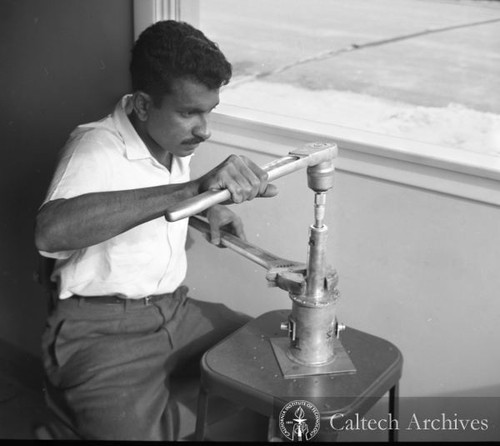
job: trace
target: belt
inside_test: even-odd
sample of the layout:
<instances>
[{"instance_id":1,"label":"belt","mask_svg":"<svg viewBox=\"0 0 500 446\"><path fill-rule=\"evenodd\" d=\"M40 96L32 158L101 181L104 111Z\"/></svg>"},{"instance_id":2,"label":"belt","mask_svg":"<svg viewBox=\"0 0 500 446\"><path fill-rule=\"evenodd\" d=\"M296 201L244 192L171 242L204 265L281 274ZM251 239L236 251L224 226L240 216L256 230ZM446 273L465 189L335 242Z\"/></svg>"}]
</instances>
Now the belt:
<instances>
[{"instance_id":1,"label":"belt","mask_svg":"<svg viewBox=\"0 0 500 446\"><path fill-rule=\"evenodd\" d=\"M134 299L128 298L123 298L116 296L112 295L94 296L86 296L74 295L70 298L80 299L79 300L89 304L109 304L136 305L149 305L153 303L157 302L165 298L165 297L172 296L172 293L164 293L166 294L153 295L147 296L143 298L138 298Z\"/></svg>"}]
</instances>

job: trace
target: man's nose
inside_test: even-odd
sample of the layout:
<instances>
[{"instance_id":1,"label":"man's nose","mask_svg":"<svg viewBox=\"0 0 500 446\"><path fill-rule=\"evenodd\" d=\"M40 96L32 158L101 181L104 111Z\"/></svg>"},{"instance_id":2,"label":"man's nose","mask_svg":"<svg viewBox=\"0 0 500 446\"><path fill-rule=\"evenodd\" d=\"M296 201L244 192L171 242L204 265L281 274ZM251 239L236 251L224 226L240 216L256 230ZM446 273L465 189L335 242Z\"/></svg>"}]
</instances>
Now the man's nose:
<instances>
[{"instance_id":1,"label":"man's nose","mask_svg":"<svg viewBox=\"0 0 500 446\"><path fill-rule=\"evenodd\" d=\"M195 127L193 129L193 135L204 140L208 140L211 136L211 132L209 126L208 120L206 116L201 116L199 121Z\"/></svg>"}]
</instances>

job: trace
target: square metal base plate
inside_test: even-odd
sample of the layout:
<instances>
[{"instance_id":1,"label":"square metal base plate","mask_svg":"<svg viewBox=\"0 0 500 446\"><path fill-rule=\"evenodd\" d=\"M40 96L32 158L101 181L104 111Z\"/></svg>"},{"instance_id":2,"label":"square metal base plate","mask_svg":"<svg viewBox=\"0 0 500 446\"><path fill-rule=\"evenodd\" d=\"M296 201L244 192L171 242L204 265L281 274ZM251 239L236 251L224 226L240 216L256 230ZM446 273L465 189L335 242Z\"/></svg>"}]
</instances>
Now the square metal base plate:
<instances>
[{"instance_id":1,"label":"square metal base plate","mask_svg":"<svg viewBox=\"0 0 500 446\"><path fill-rule=\"evenodd\" d=\"M356 369L349 356L338 338L334 340L334 349L335 353L333 361L325 365L315 366L303 365L290 359L287 354L290 344L290 339L287 337L281 337L279 338L271 338L270 341L274 351L277 360L280 366L282 373L285 378L294 378L304 376L330 374L351 373L355 373Z\"/></svg>"}]
</instances>

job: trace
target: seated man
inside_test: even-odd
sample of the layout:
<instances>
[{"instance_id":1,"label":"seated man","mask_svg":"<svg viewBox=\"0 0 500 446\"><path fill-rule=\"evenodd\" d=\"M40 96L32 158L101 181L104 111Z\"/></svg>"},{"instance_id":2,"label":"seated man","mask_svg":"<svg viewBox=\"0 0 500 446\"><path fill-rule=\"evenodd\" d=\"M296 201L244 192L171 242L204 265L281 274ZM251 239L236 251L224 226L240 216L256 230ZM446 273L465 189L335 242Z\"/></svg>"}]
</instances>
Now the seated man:
<instances>
[{"instance_id":1,"label":"seated man","mask_svg":"<svg viewBox=\"0 0 500 446\"><path fill-rule=\"evenodd\" d=\"M45 201L37 216L35 242L41 255L56 259L52 278L57 284L57 303L50 312L42 341L47 401L57 421L49 429L53 437L107 440L176 440L176 422L171 400L170 377L183 365L197 361L208 348L247 322L249 318L221 305L192 299L183 285L187 266L185 248L188 218L170 224L164 217L166 210L172 205L211 189L229 189L232 203L275 195L278 190L267 182L267 174L247 158L233 155L200 178L190 179L189 162L198 145L211 137L206 118L219 102L219 88L230 81L231 66L217 46L200 31L185 23L163 20L145 30L134 45L130 67L133 93L123 97L110 115L99 121L79 126L71 135L63 151ZM217 205L204 212L211 225L214 243L218 244L221 227L243 237L242 222L225 206Z\"/></svg>"}]
</instances>

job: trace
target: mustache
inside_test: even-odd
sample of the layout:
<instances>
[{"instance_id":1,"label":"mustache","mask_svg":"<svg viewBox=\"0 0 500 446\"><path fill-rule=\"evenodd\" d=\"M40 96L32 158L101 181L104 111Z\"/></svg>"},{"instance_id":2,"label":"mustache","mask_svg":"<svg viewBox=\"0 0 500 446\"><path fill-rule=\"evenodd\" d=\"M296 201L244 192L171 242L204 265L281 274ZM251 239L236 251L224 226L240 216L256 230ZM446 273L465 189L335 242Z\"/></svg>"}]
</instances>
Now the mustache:
<instances>
[{"instance_id":1,"label":"mustache","mask_svg":"<svg viewBox=\"0 0 500 446\"><path fill-rule=\"evenodd\" d=\"M193 138L191 139L185 140L181 143L184 145L192 145L199 144L205 141L205 139L203 138Z\"/></svg>"}]
</instances>

